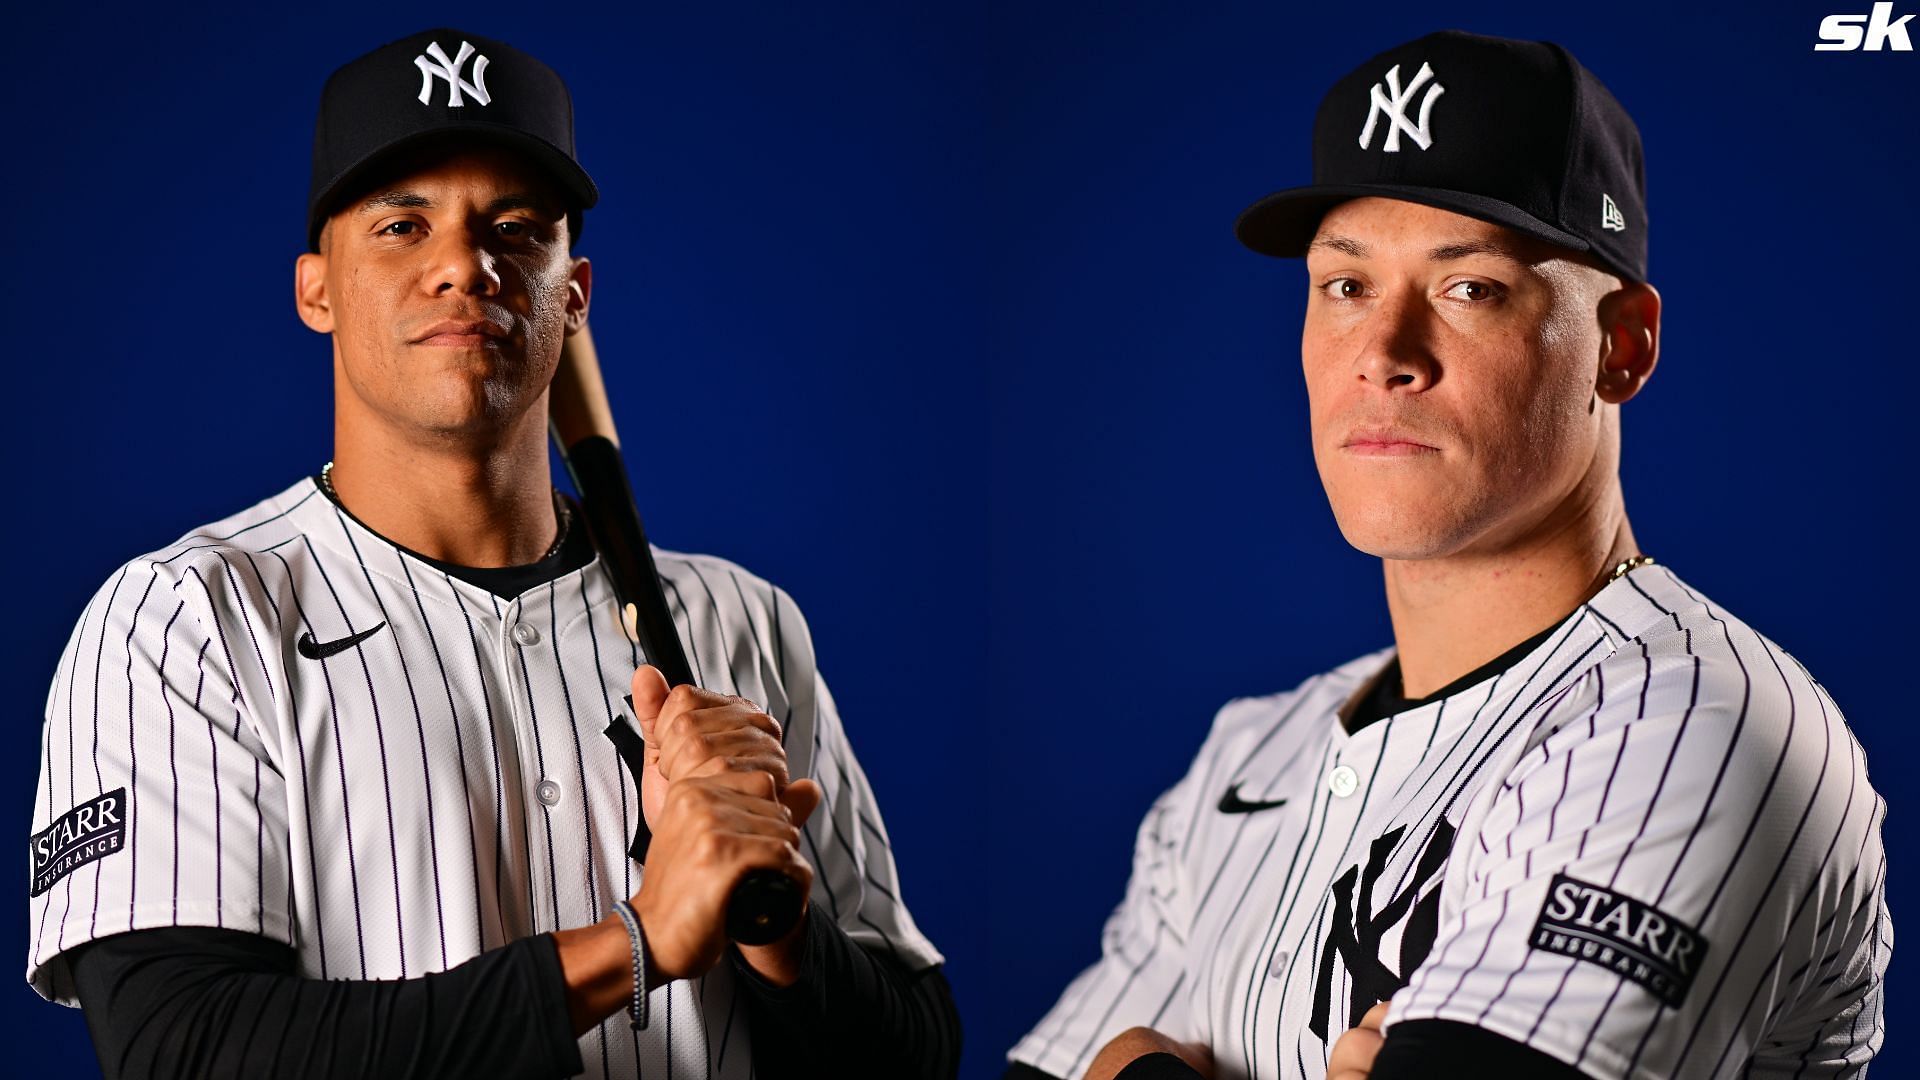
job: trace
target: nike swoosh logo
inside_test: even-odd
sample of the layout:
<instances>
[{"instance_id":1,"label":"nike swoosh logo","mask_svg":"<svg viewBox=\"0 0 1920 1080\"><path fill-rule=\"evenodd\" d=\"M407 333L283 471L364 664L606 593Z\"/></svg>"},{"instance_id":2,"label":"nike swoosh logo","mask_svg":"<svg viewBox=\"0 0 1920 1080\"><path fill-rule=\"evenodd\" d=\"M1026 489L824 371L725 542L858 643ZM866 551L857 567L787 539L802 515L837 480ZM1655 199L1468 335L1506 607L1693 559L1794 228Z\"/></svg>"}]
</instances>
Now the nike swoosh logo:
<instances>
[{"instance_id":1,"label":"nike swoosh logo","mask_svg":"<svg viewBox=\"0 0 1920 1080\"><path fill-rule=\"evenodd\" d=\"M373 627L338 640L323 643L315 641L310 632L303 633L297 642L297 649L301 655L310 659L322 659L337 654L355 646L366 640L385 627L387 623L383 621Z\"/></svg>"},{"instance_id":2,"label":"nike swoosh logo","mask_svg":"<svg viewBox=\"0 0 1920 1080\"><path fill-rule=\"evenodd\" d=\"M1245 814L1278 807L1284 805L1288 800L1283 798L1269 801L1247 801L1242 799L1239 794L1240 783L1236 783L1227 790L1218 803L1218 810L1225 814Z\"/></svg>"}]
</instances>

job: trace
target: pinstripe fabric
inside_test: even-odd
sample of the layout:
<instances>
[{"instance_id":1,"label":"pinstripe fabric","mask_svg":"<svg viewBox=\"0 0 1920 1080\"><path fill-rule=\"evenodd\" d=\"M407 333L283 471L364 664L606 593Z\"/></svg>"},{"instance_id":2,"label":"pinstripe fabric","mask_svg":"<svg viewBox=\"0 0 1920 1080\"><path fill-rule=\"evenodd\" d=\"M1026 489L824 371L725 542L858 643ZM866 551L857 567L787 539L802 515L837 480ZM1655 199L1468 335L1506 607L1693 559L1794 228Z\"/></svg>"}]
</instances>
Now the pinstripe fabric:
<instances>
[{"instance_id":1,"label":"pinstripe fabric","mask_svg":"<svg viewBox=\"0 0 1920 1080\"><path fill-rule=\"evenodd\" d=\"M75 1004L63 951L97 936L167 925L228 926L289 942L309 977L388 980L441 970L517 937L594 922L639 887L643 871L625 856L640 801L604 729L620 711L639 654L619 629L610 580L598 561L508 601L430 567L352 521L305 479L270 499L128 563L101 588L74 629L50 690L32 831L39 832L74 806L123 786L128 792L126 847L72 871L32 902L27 979L43 997ZM677 621L707 687L756 699L784 723L792 774L816 776L828 799L806 828L805 849L817 872L814 898L862 945L891 950L915 969L942 961L905 909L880 813L815 666L804 619L787 594L723 559L655 550ZM636 1037L618 1016L580 1041L589 1076L746 1077L752 1072L745 1015L726 964L704 977L655 990L652 1028ZM363 643L315 661L295 649L302 633L327 643L378 627Z\"/></svg>"},{"instance_id":2,"label":"pinstripe fabric","mask_svg":"<svg viewBox=\"0 0 1920 1080\"><path fill-rule=\"evenodd\" d=\"M1791 656L1662 567L1653 565L1610 583L1501 675L1348 735L1335 714L1393 655L1383 648L1273 696L1234 700L1221 709L1187 776L1156 802L1138 831L1132 880L1102 933L1102 953L1009 1055L1057 1076L1076 1076L1117 1032L1139 1024L1212 1047L1218 1078L1323 1077L1331 1042L1380 997L1393 995L1390 1021L1438 1017L1482 1026L1601 1076L1857 1075L1881 1043L1881 986L1892 947L1880 833L1886 805L1869 783L1863 754L1829 695ZM1703 960L1677 1007L1604 967L1529 944L1555 873L1607 886L1695 928L1707 943ZM1216 804L1235 783L1244 801L1289 800L1276 809L1225 815ZM1327 779L1344 766L1354 782L1346 795Z\"/></svg>"}]
</instances>

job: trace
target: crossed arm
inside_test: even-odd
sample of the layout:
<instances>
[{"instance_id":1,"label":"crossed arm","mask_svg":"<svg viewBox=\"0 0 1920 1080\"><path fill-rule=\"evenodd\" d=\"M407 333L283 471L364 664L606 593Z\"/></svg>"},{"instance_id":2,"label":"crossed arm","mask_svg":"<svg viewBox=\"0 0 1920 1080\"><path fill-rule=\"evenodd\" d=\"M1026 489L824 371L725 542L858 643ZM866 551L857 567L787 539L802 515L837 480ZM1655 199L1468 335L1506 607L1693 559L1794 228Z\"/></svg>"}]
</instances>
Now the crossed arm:
<instances>
[{"instance_id":1,"label":"crossed arm","mask_svg":"<svg viewBox=\"0 0 1920 1080\"><path fill-rule=\"evenodd\" d=\"M1380 1035L1391 1002L1382 1002L1367 1013L1358 1026L1342 1034L1331 1049L1327 1080L1473 1080L1489 1076L1522 1076L1551 1080L1580 1080L1584 1073L1535 1049L1472 1025L1444 1020L1417 1020L1398 1025L1390 1037ZM1150 1028L1132 1028L1113 1038L1093 1060L1083 1080L1209 1080L1213 1075L1210 1050L1202 1045L1182 1043ZM1025 1064L1014 1064L1002 1080L1061 1080Z\"/></svg>"}]
</instances>

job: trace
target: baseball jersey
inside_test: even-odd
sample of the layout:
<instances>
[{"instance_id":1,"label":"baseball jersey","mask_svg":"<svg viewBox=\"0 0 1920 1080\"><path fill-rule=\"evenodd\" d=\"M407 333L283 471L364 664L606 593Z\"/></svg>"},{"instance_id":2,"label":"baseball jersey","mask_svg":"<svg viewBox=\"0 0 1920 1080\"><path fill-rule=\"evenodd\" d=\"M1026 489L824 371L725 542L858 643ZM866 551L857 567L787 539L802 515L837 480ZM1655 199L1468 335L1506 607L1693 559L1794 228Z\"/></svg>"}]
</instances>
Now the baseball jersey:
<instances>
[{"instance_id":1,"label":"baseball jersey","mask_svg":"<svg viewBox=\"0 0 1920 1080\"><path fill-rule=\"evenodd\" d=\"M1880 828L1886 805L1870 784L1862 751L1827 692L1794 658L1662 566L1642 567L1608 583L1513 665L1478 683L1349 734L1338 713L1394 655L1390 647L1361 657L1279 694L1224 705L1187 775L1153 804L1138 832L1131 881L1102 933L1102 953L1009 1055L1055 1076L1075 1077L1120 1030L1141 1025L1211 1047L1219 1079L1323 1077L1332 1043L1378 1001L1392 997L1388 1023L1432 1017L1477 1025L1601 1077L1845 1076L1861 1073L1882 1039L1882 983L1892 946Z\"/></svg>"},{"instance_id":2,"label":"baseball jersey","mask_svg":"<svg viewBox=\"0 0 1920 1080\"><path fill-rule=\"evenodd\" d=\"M521 936L596 923L639 888L644 869L626 856L640 810L633 779L604 730L623 715L633 671L645 658L621 631L611 578L598 560L508 600L444 572L365 528L305 478L270 499L125 564L101 586L70 636L48 698L32 829L28 982L47 999L76 1004L65 952L81 942L130 930L180 925L235 928L290 944L309 978L401 979L442 970ZM654 550L666 593L701 686L750 698L781 720L791 774L818 779L826 800L805 827L802 850L817 872L812 898L862 946L889 951L913 970L943 961L904 907L882 816L817 669L804 618L786 593L724 559ZM751 1070L746 1014L728 964L654 989L649 1029L635 1033L620 1013L580 1040L587 1076L747 1077Z\"/></svg>"}]
</instances>

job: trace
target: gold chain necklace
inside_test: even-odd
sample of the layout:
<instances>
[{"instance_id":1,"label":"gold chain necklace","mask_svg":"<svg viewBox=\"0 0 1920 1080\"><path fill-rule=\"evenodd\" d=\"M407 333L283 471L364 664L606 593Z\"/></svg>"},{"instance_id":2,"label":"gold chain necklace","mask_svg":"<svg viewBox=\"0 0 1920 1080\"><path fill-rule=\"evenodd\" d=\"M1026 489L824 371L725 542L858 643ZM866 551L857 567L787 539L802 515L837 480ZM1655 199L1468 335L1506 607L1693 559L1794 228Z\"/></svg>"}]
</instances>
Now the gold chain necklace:
<instances>
[{"instance_id":1,"label":"gold chain necklace","mask_svg":"<svg viewBox=\"0 0 1920 1080\"><path fill-rule=\"evenodd\" d=\"M1622 561L1614 568L1607 579L1608 584L1618 579L1630 571L1643 566L1652 565L1656 562L1653 557L1645 555L1638 555Z\"/></svg>"},{"instance_id":2,"label":"gold chain necklace","mask_svg":"<svg viewBox=\"0 0 1920 1080\"><path fill-rule=\"evenodd\" d=\"M556 537L549 549L536 561L543 561L556 555L560 550L569 533L572 520L571 508L556 488L552 490L559 527ZM320 473L320 483L325 493L330 499L344 508L331 482L331 474L334 464L330 459L323 467Z\"/></svg>"}]
</instances>

